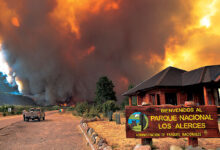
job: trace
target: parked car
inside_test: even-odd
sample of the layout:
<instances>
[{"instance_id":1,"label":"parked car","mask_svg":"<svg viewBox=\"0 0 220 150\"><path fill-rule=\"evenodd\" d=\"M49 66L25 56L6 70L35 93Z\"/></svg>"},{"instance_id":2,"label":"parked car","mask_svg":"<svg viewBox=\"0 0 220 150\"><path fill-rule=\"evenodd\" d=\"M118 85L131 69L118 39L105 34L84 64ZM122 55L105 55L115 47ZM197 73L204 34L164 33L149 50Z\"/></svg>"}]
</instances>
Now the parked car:
<instances>
[{"instance_id":1,"label":"parked car","mask_svg":"<svg viewBox=\"0 0 220 150\"><path fill-rule=\"evenodd\" d=\"M32 108L30 109L29 110L29 111L24 110L23 113L24 122L25 121L29 121L31 118L33 120L38 119L38 121L45 120L45 115L44 111L43 111L39 108Z\"/></svg>"}]
</instances>

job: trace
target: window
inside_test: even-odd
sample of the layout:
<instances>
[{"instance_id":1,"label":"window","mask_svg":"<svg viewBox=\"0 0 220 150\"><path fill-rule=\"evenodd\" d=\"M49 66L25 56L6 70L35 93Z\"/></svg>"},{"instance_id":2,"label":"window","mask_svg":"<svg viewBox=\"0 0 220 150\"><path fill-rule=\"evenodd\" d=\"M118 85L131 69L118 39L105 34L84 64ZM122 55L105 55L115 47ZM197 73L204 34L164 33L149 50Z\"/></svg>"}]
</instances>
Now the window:
<instances>
[{"instance_id":1,"label":"window","mask_svg":"<svg viewBox=\"0 0 220 150\"><path fill-rule=\"evenodd\" d=\"M160 105L160 96L161 95L157 94L157 105Z\"/></svg>"},{"instance_id":2,"label":"window","mask_svg":"<svg viewBox=\"0 0 220 150\"><path fill-rule=\"evenodd\" d=\"M177 97L176 93L165 93L165 98L166 104L178 105L177 104Z\"/></svg>"}]
</instances>

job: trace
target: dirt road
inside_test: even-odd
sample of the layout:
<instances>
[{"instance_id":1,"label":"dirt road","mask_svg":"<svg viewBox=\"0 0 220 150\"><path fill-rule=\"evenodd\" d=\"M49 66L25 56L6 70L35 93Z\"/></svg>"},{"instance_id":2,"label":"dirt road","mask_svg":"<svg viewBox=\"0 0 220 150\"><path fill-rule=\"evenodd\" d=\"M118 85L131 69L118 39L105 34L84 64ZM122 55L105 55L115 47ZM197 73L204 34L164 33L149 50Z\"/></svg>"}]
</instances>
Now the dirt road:
<instances>
[{"instance_id":1,"label":"dirt road","mask_svg":"<svg viewBox=\"0 0 220 150\"><path fill-rule=\"evenodd\" d=\"M69 114L62 114L51 112L46 113L46 120L40 122L36 121L24 122L22 116L18 116L6 119L0 119L0 149L9 150L90 150L90 146L87 146L86 141L78 126L80 121L80 119Z\"/></svg>"}]
</instances>

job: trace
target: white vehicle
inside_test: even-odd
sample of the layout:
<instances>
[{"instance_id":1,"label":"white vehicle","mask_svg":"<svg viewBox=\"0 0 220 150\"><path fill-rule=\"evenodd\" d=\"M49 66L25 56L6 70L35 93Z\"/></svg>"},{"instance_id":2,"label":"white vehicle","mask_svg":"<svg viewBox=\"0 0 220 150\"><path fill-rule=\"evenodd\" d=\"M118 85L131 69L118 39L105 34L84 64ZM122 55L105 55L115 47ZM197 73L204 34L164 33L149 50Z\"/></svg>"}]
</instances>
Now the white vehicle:
<instances>
[{"instance_id":1,"label":"white vehicle","mask_svg":"<svg viewBox=\"0 0 220 150\"><path fill-rule=\"evenodd\" d=\"M28 112L24 110L23 113L24 122L25 121L29 121L30 119L35 120L33 119L38 119L38 121L45 120L45 113L39 108L30 108Z\"/></svg>"}]
</instances>

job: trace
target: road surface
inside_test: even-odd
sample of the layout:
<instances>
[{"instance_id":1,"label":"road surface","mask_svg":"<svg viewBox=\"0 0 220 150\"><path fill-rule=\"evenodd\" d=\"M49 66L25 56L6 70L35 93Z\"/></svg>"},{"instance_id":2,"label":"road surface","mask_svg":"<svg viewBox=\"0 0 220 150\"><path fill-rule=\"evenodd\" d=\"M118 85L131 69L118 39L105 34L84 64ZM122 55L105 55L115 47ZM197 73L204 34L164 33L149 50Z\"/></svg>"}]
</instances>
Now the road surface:
<instances>
[{"instance_id":1,"label":"road surface","mask_svg":"<svg viewBox=\"0 0 220 150\"><path fill-rule=\"evenodd\" d=\"M22 116L15 116L7 118L0 119L0 149L2 148L5 150L91 150L87 143L85 139L78 126L80 121L80 119L69 114L62 114L54 112L46 112L46 120L40 122L36 121L24 122Z\"/></svg>"}]
</instances>

